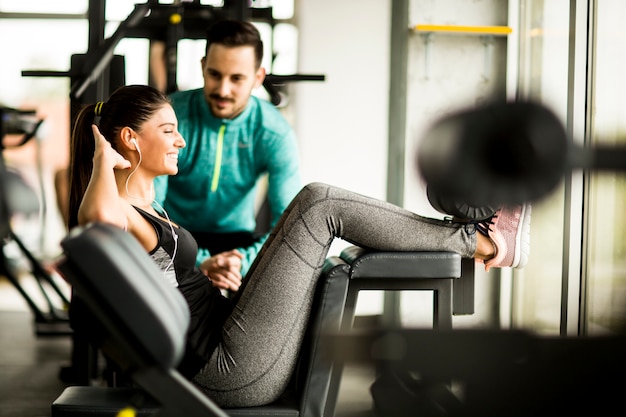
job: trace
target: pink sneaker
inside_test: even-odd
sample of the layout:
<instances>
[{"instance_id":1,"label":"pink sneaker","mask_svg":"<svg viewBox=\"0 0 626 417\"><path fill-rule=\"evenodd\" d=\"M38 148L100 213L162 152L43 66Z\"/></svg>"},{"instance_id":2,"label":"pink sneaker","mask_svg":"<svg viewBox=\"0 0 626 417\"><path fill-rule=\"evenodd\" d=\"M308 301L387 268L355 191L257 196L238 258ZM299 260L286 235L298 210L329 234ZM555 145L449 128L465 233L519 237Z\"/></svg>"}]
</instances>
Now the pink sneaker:
<instances>
[{"instance_id":1,"label":"pink sneaker","mask_svg":"<svg viewBox=\"0 0 626 417\"><path fill-rule=\"evenodd\" d=\"M495 246L496 250L495 256L491 259L485 262L485 270L488 271L492 267L510 267L523 268L527 263L530 250L530 227L531 205L527 204L501 208L488 220L477 226L478 230L491 239Z\"/></svg>"}]
</instances>

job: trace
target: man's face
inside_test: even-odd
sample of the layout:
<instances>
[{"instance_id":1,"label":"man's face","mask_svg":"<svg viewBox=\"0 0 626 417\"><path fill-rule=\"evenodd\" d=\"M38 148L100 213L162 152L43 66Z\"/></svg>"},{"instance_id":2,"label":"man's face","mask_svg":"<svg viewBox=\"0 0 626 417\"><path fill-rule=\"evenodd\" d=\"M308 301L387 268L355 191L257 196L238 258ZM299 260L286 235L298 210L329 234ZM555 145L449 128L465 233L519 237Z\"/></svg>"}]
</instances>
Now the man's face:
<instances>
[{"instance_id":1,"label":"man's face","mask_svg":"<svg viewBox=\"0 0 626 417\"><path fill-rule=\"evenodd\" d=\"M211 45L207 54L201 61L204 81L204 92L205 98L213 115L219 118L232 119L243 111L253 90L261 85L265 76L265 72L263 68L256 69L254 49L250 46L229 47L219 44Z\"/></svg>"}]
</instances>

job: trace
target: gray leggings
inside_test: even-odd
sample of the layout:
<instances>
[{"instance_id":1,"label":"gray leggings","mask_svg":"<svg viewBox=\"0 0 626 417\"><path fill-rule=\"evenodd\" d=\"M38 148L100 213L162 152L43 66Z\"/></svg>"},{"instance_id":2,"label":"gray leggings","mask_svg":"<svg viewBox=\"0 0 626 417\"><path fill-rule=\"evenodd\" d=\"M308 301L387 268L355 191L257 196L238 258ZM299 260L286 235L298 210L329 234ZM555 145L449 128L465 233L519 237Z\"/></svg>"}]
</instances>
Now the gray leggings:
<instances>
[{"instance_id":1,"label":"gray leggings","mask_svg":"<svg viewBox=\"0 0 626 417\"><path fill-rule=\"evenodd\" d=\"M222 407L243 407L267 404L277 399L285 389L294 368L309 316L315 285L334 237L341 238L356 245L387 251L454 251L465 257L472 257L476 247L476 235L467 233L460 225L422 217L394 205L324 184L315 183L305 186L288 207L262 249L246 277L234 310L224 324L222 333L223 339L205 367L194 378L195 383Z\"/></svg>"}]
</instances>

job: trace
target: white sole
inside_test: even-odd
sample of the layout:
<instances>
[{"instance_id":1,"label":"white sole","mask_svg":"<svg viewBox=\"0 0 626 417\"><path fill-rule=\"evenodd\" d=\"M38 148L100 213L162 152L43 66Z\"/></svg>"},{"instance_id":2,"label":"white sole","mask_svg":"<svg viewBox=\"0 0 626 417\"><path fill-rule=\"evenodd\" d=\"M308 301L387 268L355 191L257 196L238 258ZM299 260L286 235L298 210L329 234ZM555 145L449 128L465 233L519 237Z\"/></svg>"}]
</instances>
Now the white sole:
<instances>
[{"instance_id":1,"label":"white sole","mask_svg":"<svg viewBox=\"0 0 626 417\"><path fill-rule=\"evenodd\" d=\"M515 252L512 266L519 268L523 268L527 264L530 251L530 224L532 207L529 203L522 206L522 211L520 215L520 220L521 226L518 228L515 239Z\"/></svg>"}]
</instances>

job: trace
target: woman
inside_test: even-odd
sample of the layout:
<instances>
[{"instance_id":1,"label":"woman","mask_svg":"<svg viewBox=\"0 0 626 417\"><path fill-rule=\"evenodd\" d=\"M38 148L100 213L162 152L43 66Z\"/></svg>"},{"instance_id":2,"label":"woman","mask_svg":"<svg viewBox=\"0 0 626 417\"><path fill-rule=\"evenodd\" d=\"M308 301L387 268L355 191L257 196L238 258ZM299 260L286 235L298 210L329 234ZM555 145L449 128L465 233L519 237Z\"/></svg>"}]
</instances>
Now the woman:
<instances>
[{"instance_id":1,"label":"woman","mask_svg":"<svg viewBox=\"0 0 626 417\"><path fill-rule=\"evenodd\" d=\"M388 203L323 184L311 184L303 188L284 213L250 270L241 289L233 299L227 299L195 265L197 245L189 233L170 221L166 212L153 204L153 179L160 175L175 175L177 171L177 154L186 143L177 130L177 119L167 97L153 88L145 86L125 86L114 92L108 101L86 106L78 115L71 141L71 172L69 218L70 227L96 221L112 223L132 233L163 270L164 277L179 289L188 302L191 314L187 352L180 367L182 372L222 407L244 407L264 404L276 400L286 387L295 364L311 306L315 286L333 238L340 238L360 246L389 251L452 251L484 262L486 267L523 266L527 257L526 251L530 210L528 206L499 210L492 220L470 226L425 218Z\"/></svg>"}]
</instances>

